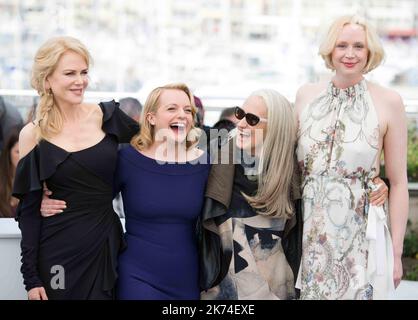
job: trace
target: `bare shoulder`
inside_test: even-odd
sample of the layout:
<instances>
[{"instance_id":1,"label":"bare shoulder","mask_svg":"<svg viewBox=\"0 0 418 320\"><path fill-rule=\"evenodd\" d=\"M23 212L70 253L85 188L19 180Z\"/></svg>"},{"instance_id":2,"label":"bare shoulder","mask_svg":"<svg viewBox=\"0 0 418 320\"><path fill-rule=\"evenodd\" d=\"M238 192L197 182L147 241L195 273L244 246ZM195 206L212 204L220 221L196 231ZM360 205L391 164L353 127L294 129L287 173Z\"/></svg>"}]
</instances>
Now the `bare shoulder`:
<instances>
[{"instance_id":1,"label":"bare shoulder","mask_svg":"<svg viewBox=\"0 0 418 320\"><path fill-rule=\"evenodd\" d=\"M306 83L301 86L298 90L297 94L301 94L304 95L309 93L313 91L314 92L322 91L327 86L327 82L323 81L319 82L311 83Z\"/></svg>"},{"instance_id":2,"label":"bare shoulder","mask_svg":"<svg viewBox=\"0 0 418 320\"><path fill-rule=\"evenodd\" d=\"M98 103L84 103L83 105L86 111L90 113L99 114L101 115L102 114L102 110Z\"/></svg>"},{"instance_id":3,"label":"bare shoulder","mask_svg":"<svg viewBox=\"0 0 418 320\"><path fill-rule=\"evenodd\" d=\"M399 93L394 90L384 87L378 84L372 82L368 82L368 87L371 94L373 98L379 100L379 105L383 107L384 111L387 112L392 113L405 112L405 108L401 97Z\"/></svg>"},{"instance_id":4,"label":"bare shoulder","mask_svg":"<svg viewBox=\"0 0 418 320\"><path fill-rule=\"evenodd\" d=\"M327 86L327 82L323 81L319 82L313 83L307 83L301 86L298 90L296 94L295 106L298 113L316 97L324 90L325 90Z\"/></svg>"},{"instance_id":5,"label":"bare shoulder","mask_svg":"<svg viewBox=\"0 0 418 320\"><path fill-rule=\"evenodd\" d=\"M96 121L101 122L103 115L102 109L100 108L99 104L91 103L83 103L83 105L82 106L85 113L89 119L93 119Z\"/></svg>"},{"instance_id":6,"label":"bare shoulder","mask_svg":"<svg viewBox=\"0 0 418 320\"><path fill-rule=\"evenodd\" d=\"M36 125L31 122L24 126L20 132L19 137L19 155L20 159L27 155L36 145L37 144L35 131Z\"/></svg>"}]
</instances>

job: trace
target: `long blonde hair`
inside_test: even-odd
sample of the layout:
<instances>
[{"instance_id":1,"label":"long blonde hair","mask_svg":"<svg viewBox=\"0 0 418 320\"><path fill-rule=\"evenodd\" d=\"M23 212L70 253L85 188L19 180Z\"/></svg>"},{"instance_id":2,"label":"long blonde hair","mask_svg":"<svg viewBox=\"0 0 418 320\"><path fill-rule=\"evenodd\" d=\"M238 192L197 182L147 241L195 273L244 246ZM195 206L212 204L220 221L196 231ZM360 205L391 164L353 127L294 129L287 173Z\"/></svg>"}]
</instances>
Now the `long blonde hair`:
<instances>
[{"instance_id":1,"label":"long blonde hair","mask_svg":"<svg viewBox=\"0 0 418 320\"><path fill-rule=\"evenodd\" d=\"M197 110L194 101L193 95L188 87L182 83L172 83L174 84L169 84L153 89L148 96L144 106L143 113L140 123L140 132L131 139L131 145L139 150L144 150L150 147L154 143L155 135L154 129L148 120L146 116L149 113L156 113L159 107L159 99L163 91L169 89L179 90L185 92L189 99L192 110L192 116L194 120L195 118ZM186 144L186 148L189 149L197 143L201 131L192 124L192 126L187 138Z\"/></svg>"},{"instance_id":2,"label":"long blonde hair","mask_svg":"<svg viewBox=\"0 0 418 320\"><path fill-rule=\"evenodd\" d=\"M294 168L294 152L295 148L297 127L295 113L292 106L289 101L275 90L267 89L263 89L254 92L250 95L262 98L267 108L267 132L263 144L260 157L260 164L261 168L258 183L258 188L255 196L243 195L248 202L259 214L279 218L288 218L292 216L293 212L293 206L290 197L290 193Z\"/></svg>"},{"instance_id":3,"label":"long blonde hair","mask_svg":"<svg viewBox=\"0 0 418 320\"><path fill-rule=\"evenodd\" d=\"M31 86L39 93L40 99L37 108L35 122L36 126L35 131L37 140L46 139L58 133L62 130L63 122L63 118L61 112L54 99L52 90L46 90L45 85L46 80L55 70L62 55L69 51L73 51L84 58L88 67L91 63L91 57L87 49L79 40L67 36L51 38L40 47L35 55L34 60L31 77Z\"/></svg>"}]
</instances>

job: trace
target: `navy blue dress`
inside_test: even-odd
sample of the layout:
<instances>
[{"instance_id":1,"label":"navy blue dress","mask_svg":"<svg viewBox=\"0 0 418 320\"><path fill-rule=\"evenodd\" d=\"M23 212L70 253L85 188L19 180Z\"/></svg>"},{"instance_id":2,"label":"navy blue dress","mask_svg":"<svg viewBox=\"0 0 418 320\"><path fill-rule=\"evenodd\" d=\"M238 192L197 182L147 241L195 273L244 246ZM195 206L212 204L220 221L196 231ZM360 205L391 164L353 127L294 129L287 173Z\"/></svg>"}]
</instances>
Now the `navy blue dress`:
<instances>
[{"instance_id":1,"label":"navy blue dress","mask_svg":"<svg viewBox=\"0 0 418 320\"><path fill-rule=\"evenodd\" d=\"M126 228L125 239L127 243L127 248L119 257L118 269L117 298L122 299L167 300L167 299L199 299L199 275L196 230L196 223L202 208L205 189L210 167L208 163L206 153L197 159L197 163L180 163L160 164L155 160L143 155L131 146L119 151L118 161L115 179L115 192L121 191L126 215Z\"/></svg>"}]
</instances>

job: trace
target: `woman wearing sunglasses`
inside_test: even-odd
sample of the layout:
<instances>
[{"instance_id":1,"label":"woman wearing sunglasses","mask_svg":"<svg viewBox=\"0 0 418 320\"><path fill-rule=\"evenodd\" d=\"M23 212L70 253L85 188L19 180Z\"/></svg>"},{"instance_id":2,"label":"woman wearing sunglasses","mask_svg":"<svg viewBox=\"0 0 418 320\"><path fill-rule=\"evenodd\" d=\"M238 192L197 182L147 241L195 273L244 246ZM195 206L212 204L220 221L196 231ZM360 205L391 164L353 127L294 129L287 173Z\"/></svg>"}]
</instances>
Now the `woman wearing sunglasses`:
<instances>
[{"instance_id":1,"label":"woman wearing sunglasses","mask_svg":"<svg viewBox=\"0 0 418 320\"><path fill-rule=\"evenodd\" d=\"M296 298L294 283L297 275L302 249L301 241L302 231L300 180L295 154L297 123L293 107L284 97L274 90L260 90L251 94L241 107L235 107L235 116L239 121L231 139L222 147L217 156L217 162L212 164L205 195L205 201L202 214L201 257L201 275L202 299L291 299ZM383 186L372 196L385 198L386 190Z\"/></svg>"},{"instance_id":2,"label":"woman wearing sunglasses","mask_svg":"<svg viewBox=\"0 0 418 320\"><path fill-rule=\"evenodd\" d=\"M295 200L299 198L297 182L292 185L292 179L298 178L295 174L294 150L296 139L296 119L292 106L284 97L274 90L259 90L250 95L241 108L235 107L235 116L239 121L228 144L223 146L218 155L218 162L212 165L207 187L205 203L202 217L201 258L202 287L209 290L201 292L201 299L287 299L295 297L294 282L294 275L283 250L282 237L294 224Z\"/></svg>"}]
</instances>

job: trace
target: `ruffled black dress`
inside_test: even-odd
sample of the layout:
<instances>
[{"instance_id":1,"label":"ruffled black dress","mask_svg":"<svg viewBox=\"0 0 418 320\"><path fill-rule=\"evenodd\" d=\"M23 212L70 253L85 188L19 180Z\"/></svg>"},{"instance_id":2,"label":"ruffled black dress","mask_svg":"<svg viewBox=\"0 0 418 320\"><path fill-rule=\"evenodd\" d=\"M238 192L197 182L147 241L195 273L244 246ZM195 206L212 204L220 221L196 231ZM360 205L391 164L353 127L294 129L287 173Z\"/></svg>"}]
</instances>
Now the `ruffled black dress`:
<instances>
[{"instance_id":1,"label":"ruffled black dress","mask_svg":"<svg viewBox=\"0 0 418 320\"><path fill-rule=\"evenodd\" d=\"M69 152L47 141L43 140L27 155L18 163L14 185L13 195L21 200L17 210L17 218L22 234L21 248L22 252L22 271L26 291L42 285L45 289L49 299L113 299L115 282L117 277L116 267L118 253L124 248L123 231L120 221L112 206L112 196L113 176L116 168L118 144L128 142L134 134L138 132L138 124L121 111L117 103L111 101L100 104L103 114L103 122L102 129L106 134L102 141L91 147L75 152ZM67 206L63 213L44 218L39 214L44 180L53 193L52 198L66 200Z\"/></svg>"}]
</instances>

